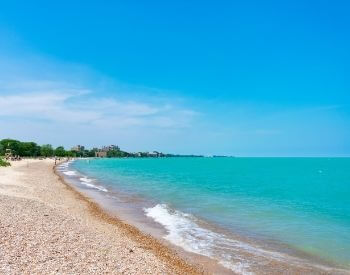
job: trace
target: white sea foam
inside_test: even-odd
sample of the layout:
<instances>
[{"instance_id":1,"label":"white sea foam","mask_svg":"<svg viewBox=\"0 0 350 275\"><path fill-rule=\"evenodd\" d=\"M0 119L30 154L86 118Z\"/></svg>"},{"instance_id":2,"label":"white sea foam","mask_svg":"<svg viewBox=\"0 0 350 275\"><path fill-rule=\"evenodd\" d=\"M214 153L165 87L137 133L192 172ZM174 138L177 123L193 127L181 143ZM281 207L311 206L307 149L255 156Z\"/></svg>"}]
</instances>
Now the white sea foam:
<instances>
[{"instance_id":1,"label":"white sea foam","mask_svg":"<svg viewBox=\"0 0 350 275\"><path fill-rule=\"evenodd\" d=\"M64 163L63 163L57 166L57 170L60 171L64 171L68 169L69 165L70 164L66 162Z\"/></svg>"},{"instance_id":2,"label":"white sea foam","mask_svg":"<svg viewBox=\"0 0 350 275\"><path fill-rule=\"evenodd\" d=\"M168 233L164 238L172 243L181 247L187 251L207 256L218 260L220 264L232 270L237 273L246 275L253 274L250 267L255 264L258 259L272 259L282 261L286 261L286 255L276 252L269 251L256 246L229 238L223 235L202 227L198 225L198 220L191 215L175 210L170 209L164 204L158 204L151 208L144 209L146 215L158 223L164 226ZM252 256L250 257L244 257L245 252Z\"/></svg>"},{"instance_id":3,"label":"white sea foam","mask_svg":"<svg viewBox=\"0 0 350 275\"><path fill-rule=\"evenodd\" d=\"M81 177L80 180L80 182L81 184L91 188L99 190L100 191L107 192L109 191L105 188L104 187L92 184L93 180L89 178L85 177Z\"/></svg>"},{"instance_id":4,"label":"white sea foam","mask_svg":"<svg viewBox=\"0 0 350 275\"><path fill-rule=\"evenodd\" d=\"M86 177L82 177L81 176L80 181L87 183L89 183L93 181L92 179Z\"/></svg>"},{"instance_id":5,"label":"white sea foam","mask_svg":"<svg viewBox=\"0 0 350 275\"><path fill-rule=\"evenodd\" d=\"M66 175L71 176L72 176L76 175L76 171L69 170L67 171L62 172Z\"/></svg>"},{"instance_id":6,"label":"white sea foam","mask_svg":"<svg viewBox=\"0 0 350 275\"><path fill-rule=\"evenodd\" d=\"M144 209L146 216L150 217L165 227L168 233L164 238L176 245L180 246L187 251L203 255L214 258L214 253L217 253L217 247L216 246L221 244L225 246L231 245L232 240L228 239L221 235L201 227L195 222L195 218L191 215L174 210L169 209L165 204L157 204L156 207ZM230 255L220 255L220 262L223 266L241 274L252 274L249 270L249 264L242 262L242 259L231 259Z\"/></svg>"}]
</instances>

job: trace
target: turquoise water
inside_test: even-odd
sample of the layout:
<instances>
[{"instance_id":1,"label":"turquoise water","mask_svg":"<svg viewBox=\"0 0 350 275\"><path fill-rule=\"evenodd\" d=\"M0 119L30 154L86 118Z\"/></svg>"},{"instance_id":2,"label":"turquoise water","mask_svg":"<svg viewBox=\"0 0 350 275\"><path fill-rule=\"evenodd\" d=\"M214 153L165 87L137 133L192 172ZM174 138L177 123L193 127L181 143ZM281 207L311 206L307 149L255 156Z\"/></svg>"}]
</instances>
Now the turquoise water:
<instances>
[{"instance_id":1,"label":"turquoise water","mask_svg":"<svg viewBox=\"0 0 350 275\"><path fill-rule=\"evenodd\" d=\"M350 158L159 158L155 159L112 159L82 160L74 162L73 167L89 177L95 179L108 188L113 188L148 199L157 204L151 209L146 209L145 213L170 231L168 238L190 246L201 242L197 241L182 240L187 236L194 235L193 229L189 229L197 218L202 219L233 233L246 234L250 237L283 244L298 251L350 268ZM185 226L187 217L193 220ZM190 234L186 235L184 230L192 230ZM199 247L187 247L194 250Z\"/></svg>"}]
</instances>

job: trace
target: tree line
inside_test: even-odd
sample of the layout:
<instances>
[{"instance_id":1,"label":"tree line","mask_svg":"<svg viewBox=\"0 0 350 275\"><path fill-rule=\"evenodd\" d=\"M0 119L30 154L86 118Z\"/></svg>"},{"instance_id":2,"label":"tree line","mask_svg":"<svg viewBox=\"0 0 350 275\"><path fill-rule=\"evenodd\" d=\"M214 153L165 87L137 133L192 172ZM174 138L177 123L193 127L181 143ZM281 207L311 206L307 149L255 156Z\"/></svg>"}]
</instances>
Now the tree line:
<instances>
[{"instance_id":1,"label":"tree line","mask_svg":"<svg viewBox=\"0 0 350 275\"><path fill-rule=\"evenodd\" d=\"M96 148L90 150L74 151L70 150L66 150L63 146L59 146L55 148L50 144L39 145L34 142L22 142L17 140L11 139L4 139L0 141L0 156L4 156L7 149L10 149L12 156L29 157L91 157L95 157L95 153L99 150ZM118 147L116 150L110 150L106 153L108 158L119 157L129 157L133 154L120 150Z\"/></svg>"},{"instance_id":2,"label":"tree line","mask_svg":"<svg viewBox=\"0 0 350 275\"><path fill-rule=\"evenodd\" d=\"M55 148L50 144L39 145L34 142L22 142L17 140L11 139L4 139L0 141L0 156L4 156L7 150L10 149L12 156L27 157L91 157L95 157L95 153L100 150L96 148L89 150L73 151L75 150L66 150L63 146L59 146ZM156 155L145 152L131 153L120 150L118 146L116 149L106 151L106 157L111 158L129 157L136 158L161 157L200 157L202 156L190 155L183 155L165 154L157 152L156 151Z\"/></svg>"},{"instance_id":3,"label":"tree line","mask_svg":"<svg viewBox=\"0 0 350 275\"><path fill-rule=\"evenodd\" d=\"M7 149L10 149L12 156L29 157L55 157L53 156L60 157L95 157L95 150L86 150L79 152L69 150L65 150L64 146L59 146L55 148L50 144L40 145L34 142L22 142L17 140L11 139L4 139L0 141L0 156L5 154Z\"/></svg>"}]
</instances>

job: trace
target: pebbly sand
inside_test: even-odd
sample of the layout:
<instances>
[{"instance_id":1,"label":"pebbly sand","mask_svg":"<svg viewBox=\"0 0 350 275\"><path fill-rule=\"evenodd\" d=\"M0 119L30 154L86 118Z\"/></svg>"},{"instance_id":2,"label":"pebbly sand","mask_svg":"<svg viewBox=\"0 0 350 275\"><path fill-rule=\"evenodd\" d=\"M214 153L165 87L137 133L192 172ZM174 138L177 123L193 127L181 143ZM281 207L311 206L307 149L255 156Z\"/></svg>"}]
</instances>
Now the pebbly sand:
<instances>
[{"instance_id":1,"label":"pebbly sand","mask_svg":"<svg viewBox=\"0 0 350 275\"><path fill-rule=\"evenodd\" d=\"M200 267L189 264L172 250L153 238L142 233L136 228L106 214L96 204L73 189L53 172L54 162L50 160L23 160L19 162L13 162L11 167L5 168L0 167L0 274L148 274L200 274L204 273Z\"/></svg>"}]
</instances>

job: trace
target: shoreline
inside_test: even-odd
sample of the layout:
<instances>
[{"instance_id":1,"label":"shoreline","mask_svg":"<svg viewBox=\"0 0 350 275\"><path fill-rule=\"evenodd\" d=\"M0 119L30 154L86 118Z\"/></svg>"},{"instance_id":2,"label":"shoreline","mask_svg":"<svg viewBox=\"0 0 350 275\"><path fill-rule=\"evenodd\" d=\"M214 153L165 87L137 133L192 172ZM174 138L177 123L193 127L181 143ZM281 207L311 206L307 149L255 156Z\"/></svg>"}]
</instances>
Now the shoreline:
<instances>
[{"instance_id":1,"label":"shoreline","mask_svg":"<svg viewBox=\"0 0 350 275\"><path fill-rule=\"evenodd\" d=\"M96 203L73 188L56 171L53 160L23 160L8 168L1 168L0 173L0 195L1 199L0 226L4 233L0 240L0 273L45 273L50 272L68 273L73 272L88 273L86 267L93 268L99 267L100 272L135 274L202 274L206 273L201 267L188 262L171 249L151 236L143 234L140 230L109 214ZM78 265L73 265L77 259L65 255L65 265L69 265L71 269L60 270L57 256L73 250L77 255L85 253L81 247L89 250L94 244L99 251L107 248L103 244L104 239L112 241L105 245L115 253L105 253L99 256L97 251L89 251L92 255L84 256L85 260ZM82 241L77 240L66 242L53 253L47 250L47 242L61 243L64 238L71 238L75 233ZM50 263L48 266L36 266L37 270L28 267L37 261L39 250L41 257L47 258ZM106 262L100 260L95 266L87 259L95 257L105 257ZM52 240L51 231L59 231L61 235ZM54 227L46 232L32 232L34 228L39 231L46 227ZM54 218L56 223L46 223L46 217ZM20 247L24 246L22 250L12 246L17 242ZM32 251L32 243L41 249ZM25 260L26 264L16 261L18 257ZM52 193L59 194L60 198L50 200L55 197ZM25 257L34 257L29 264ZM70 230L66 230L68 219L70 228ZM49 215L45 212L55 212ZM26 221L24 225L19 223ZM41 239L46 239L43 243ZM114 271L112 267L117 267ZM21 214L26 211L25 215ZM79 250L77 246L81 246Z\"/></svg>"},{"instance_id":2,"label":"shoreline","mask_svg":"<svg viewBox=\"0 0 350 275\"><path fill-rule=\"evenodd\" d=\"M201 274L206 274L202 266L198 265L195 266L194 263L190 263L182 257L178 255L178 251L182 249L171 244L164 244L158 239L147 233L143 232L135 226L127 222L125 222L117 216L110 213L97 202L96 202L90 197L82 193L66 181L64 177L58 173L56 169L62 162L56 164L53 168L54 173L58 176L60 181L70 190L78 196L78 198L88 204L91 214L103 221L121 228L132 238L139 242L142 242L145 249L153 251L159 257L163 259L170 264L184 268L187 274ZM218 267L214 267L214 269L219 269L221 274L232 274L229 269ZM191 255L193 257L202 257L207 258L206 256L196 255L197 256ZM182 254L188 254L188 252L182 251ZM188 265L194 271L188 270ZM210 262L215 260L208 259L209 263Z\"/></svg>"},{"instance_id":3,"label":"shoreline","mask_svg":"<svg viewBox=\"0 0 350 275\"><path fill-rule=\"evenodd\" d=\"M143 231L138 228L144 226L144 224L135 224L129 220L130 214L124 215L122 219L118 210L111 211L93 195L89 194L85 194L85 190L81 190L74 184L67 179L57 169L59 165L68 161L62 161L64 162L57 163L53 170L63 184L70 190L89 205L91 213L103 221L114 225L124 230L130 237L142 242L145 248L149 250L153 250L157 256L172 264L183 266L189 265L191 269L194 268L195 272L187 271L185 273L181 272L181 274L236 274L235 272L219 264L216 260L204 255L199 254L186 251L181 247L175 245L164 239L160 238L160 234L153 234L148 231L149 230L153 231L154 228L148 227ZM162 228L161 231L166 230ZM97 190L91 190L94 192Z\"/></svg>"},{"instance_id":4,"label":"shoreline","mask_svg":"<svg viewBox=\"0 0 350 275\"><path fill-rule=\"evenodd\" d=\"M330 263L329 264L322 260L313 257L309 255L303 255L302 252L295 251L300 257L287 254L279 256L279 251L276 255L274 251L275 250L267 251L260 250L257 246L257 251L259 255L255 255L243 250L240 255L249 260L249 258L259 260L254 256L262 256L265 263L261 265L258 265L251 269L252 274L262 274L264 269L265 271L269 270L270 274L273 274L285 271L294 274L309 272L313 274L350 274L350 272L341 268L334 266ZM110 207L110 205L104 203L104 198L101 202L100 194L96 197L93 193L100 193L102 198L104 196L103 192L99 192L95 190L90 191L86 191L84 187L80 192L87 193L87 196L95 199L99 205L107 211L113 209L117 211L111 211L111 213L116 212L118 217L119 207ZM128 214L122 218L133 225L132 226L140 228L140 222L135 224L133 215ZM169 243L167 239L166 244L177 251L179 251L181 256L183 248L173 243ZM239 267L237 270L230 270L229 273L250 274L243 266L241 271ZM219 265L217 256L214 260L211 256L202 253L202 257L210 259ZM151 234L158 240L165 236L156 231L155 234ZM88 177L81 172L77 171L78 173L77 178L82 177ZM80 189L79 185L74 181L70 183L76 188ZM73 175L67 174L67 180L70 181ZM193 254L198 255L197 253L188 252L193 261ZM237 235L233 240L241 240L240 236ZM144 228L144 224L141 223L141 228ZM102 189L104 185L100 182ZM223 267L221 263L219 267ZM262 253L266 254L264 257ZM145 225L148 226L149 222ZM117 197L118 193L116 193Z\"/></svg>"}]
</instances>

